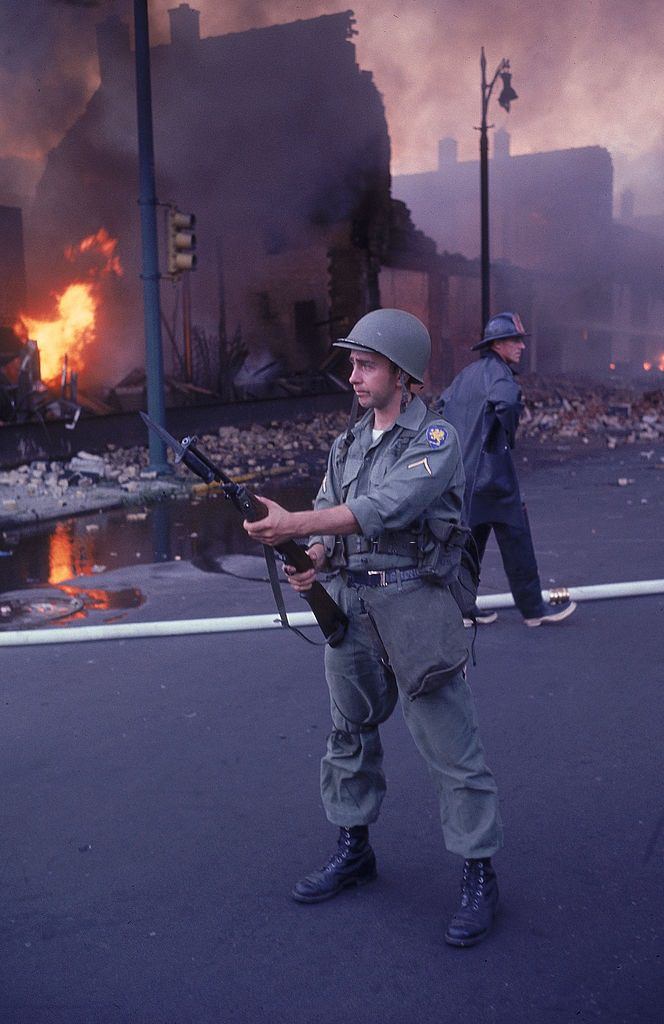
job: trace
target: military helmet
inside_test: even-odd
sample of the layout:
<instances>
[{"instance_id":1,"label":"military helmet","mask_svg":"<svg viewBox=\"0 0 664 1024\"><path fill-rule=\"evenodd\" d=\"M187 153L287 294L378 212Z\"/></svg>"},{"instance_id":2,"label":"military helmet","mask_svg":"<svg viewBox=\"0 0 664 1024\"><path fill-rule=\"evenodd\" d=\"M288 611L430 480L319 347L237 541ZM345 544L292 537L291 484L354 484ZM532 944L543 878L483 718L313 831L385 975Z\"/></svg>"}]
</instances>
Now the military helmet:
<instances>
[{"instance_id":1,"label":"military helmet","mask_svg":"<svg viewBox=\"0 0 664 1024\"><path fill-rule=\"evenodd\" d=\"M471 347L471 351L490 345L495 341L518 337L521 338L529 336L523 326L520 316L513 312L504 312L491 317L486 325L483 338Z\"/></svg>"},{"instance_id":2,"label":"military helmet","mask_svg":"<svg viewBox=\"0 0 664 1024\"><path fill-rule=\"evenodd\" d=\"M386 357L417 381L422 384L431 353L431 341L429 333L424 324L414 315L399 309L379 309L368 313L359 320L346 337L337 340L333 346L360 351L365 350L376 352Z\"/></svg>"}]
</instances>

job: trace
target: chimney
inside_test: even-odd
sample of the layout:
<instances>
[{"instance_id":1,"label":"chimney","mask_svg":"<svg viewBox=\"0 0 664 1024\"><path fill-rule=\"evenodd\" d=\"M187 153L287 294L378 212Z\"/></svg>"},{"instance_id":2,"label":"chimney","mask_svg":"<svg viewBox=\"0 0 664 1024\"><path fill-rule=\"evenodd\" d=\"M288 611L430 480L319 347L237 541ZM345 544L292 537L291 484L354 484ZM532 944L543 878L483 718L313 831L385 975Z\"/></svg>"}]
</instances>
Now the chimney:
<instances>
[{"instance_id":1,"label":"chimney","mask_svg":"<svg viewBox=\"0 0 664 1024\"><path fill-rule=\"evenodd\" d=\"M192 8L186 3L181 3L178 7L168 10L170 22L171 44L177 46L190 46L200 41L200 28L199 24L200 12Z\"/></svg>"},{"instance_id":2,"label":"chimney","mask_svg":"<svg viewBox=\"0 0 664 1024\"><path fill-rule=\"evenodd\" d=\"M129 26L122 21L117 15L112 14L97 24L96 29L99 70L102 84L107 85L114 81L126 82L126 65L130 55L130 43Z\"/></svg>"},{"instance_id":3,"label":"chimney","mask_svg":"<svg viewBox=\"0 0 664 1024\"><path fill-rule=\"evenodd\" d=\"M505 129L501 128L495 132L493 151L494 159L508 159L510 156L510 135Z\"/></svg>"},{"instance_id":4,"label":"chimney","mask_svg":"<svg viewBox=\"0 0 664 1024\"><path fill-rule=\"evenodd\" d=\"M445 137L439 141L438 150L438 169L442 170L452 164L456 164L458 157L458 145L456 139L449 137Z\"/></svg>"},{"instance_id":5,"label":"chimney","mask_svg":"<svg viewBox=\"0 0 664 1024\"><path fill-rule=\"evenodd\" d=\"M621 193L620 200L620 215L619 219L622 221L631 221L634 219L635 203L635 194L631 189L626 189Z\"/></svg>"}]
</instances>

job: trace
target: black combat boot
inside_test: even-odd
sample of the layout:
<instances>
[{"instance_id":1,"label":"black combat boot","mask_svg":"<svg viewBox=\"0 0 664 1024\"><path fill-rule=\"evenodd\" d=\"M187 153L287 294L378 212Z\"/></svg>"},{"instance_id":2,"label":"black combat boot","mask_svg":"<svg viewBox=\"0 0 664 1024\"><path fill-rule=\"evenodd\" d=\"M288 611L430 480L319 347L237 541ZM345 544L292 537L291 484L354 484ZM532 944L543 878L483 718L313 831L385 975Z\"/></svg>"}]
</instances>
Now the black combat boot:
<instances>
[{"instance_id":1,"label":"black combat boot","mask_svg":"<svg viewBox=\"0 0 664 1024\"><path fill-rule=\"evenodd\" d=\"M445 941L452 945L462 947L472 946L483 940L490 931L498 903L498 888L496 876L489 857L485 859L467 859L464 864L461 886L461 897L460 906L452 918L445 934Z\"/></svg>"},{"instance_id":2,"label":"black combat boot","mask_svg":"<svg viewBox=\"0 0 664 1024\"><path fill-rule=\"evenodd\" d=\"M337 851L321 869L315 871L296 883L291 895L296 901L306 903L316 903L333 897L345 888L354 885L362 885L376 878L376 861L374 853L368 841L368 826L340 827Z\"/></svg>"}]
</instances>

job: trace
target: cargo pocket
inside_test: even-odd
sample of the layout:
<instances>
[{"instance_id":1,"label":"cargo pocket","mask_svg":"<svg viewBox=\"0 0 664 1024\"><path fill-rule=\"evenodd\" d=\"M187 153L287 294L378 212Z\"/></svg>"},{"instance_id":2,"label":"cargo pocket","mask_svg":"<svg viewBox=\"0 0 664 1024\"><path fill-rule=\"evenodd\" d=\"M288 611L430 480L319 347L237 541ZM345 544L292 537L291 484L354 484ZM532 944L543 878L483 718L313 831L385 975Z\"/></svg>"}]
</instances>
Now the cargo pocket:
<instances>
[{"instance_id":1,"label":"cargo pocket","mask_svg":"<svg viewBox=\"0 0 664 1024\"><path fill-rule=\"evenodd\" d=\"M394 586L365 591L362 595L374 627L389 660L389 664L401 693L410 700L435 691L449 681L464 667L469 656L461 613L448 588L417 580L403 583L401 592Z\"/></svg>"},{"instance_id":2,"label":"cargo pocket","mask_svg":"<svg viewBox=\"0 0 664 1024\"><path fill-rule=\"evenodd\" d=\"M404 693L411 701L422 695L434 692L439 689L454 677L459 672L464 668L468 658L467 650L465 655L456 665L436 668L424 674L420 680L414 681L414 687L402 688Z\"/></svg>"}]
</instances>

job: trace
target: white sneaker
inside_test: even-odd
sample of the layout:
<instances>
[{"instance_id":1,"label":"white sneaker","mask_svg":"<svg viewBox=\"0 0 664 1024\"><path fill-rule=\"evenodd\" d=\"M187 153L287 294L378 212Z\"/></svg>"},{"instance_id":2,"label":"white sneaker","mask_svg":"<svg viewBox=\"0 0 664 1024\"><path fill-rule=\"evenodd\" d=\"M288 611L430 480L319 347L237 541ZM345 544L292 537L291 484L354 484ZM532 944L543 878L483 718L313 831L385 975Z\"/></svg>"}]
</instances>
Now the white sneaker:
<instances>
[{"instance_id":1,"label":"white sneaker","mask_svg":"<svg viewBox=\"0 0 664 1024\"><path fill-rule=\"evenodd\" d=\"M546 608L541 616L534 618L524 618L524 622L527 626L532 628L537 627L543 624L560 622L565 619L573 613L577 606L575 601L568 601L564 604L550 606Z\"/></svg>"}]
</instances>

